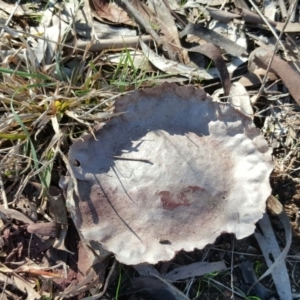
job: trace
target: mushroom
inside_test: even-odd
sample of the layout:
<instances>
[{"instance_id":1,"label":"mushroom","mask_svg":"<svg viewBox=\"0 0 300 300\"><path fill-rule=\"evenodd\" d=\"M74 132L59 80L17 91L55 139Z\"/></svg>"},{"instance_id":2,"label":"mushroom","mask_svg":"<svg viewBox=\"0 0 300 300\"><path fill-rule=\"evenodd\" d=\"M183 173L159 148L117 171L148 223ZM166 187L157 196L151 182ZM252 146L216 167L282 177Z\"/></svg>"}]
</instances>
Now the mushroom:
<instances>
[{"instance_id":1,"label":"mushroom","mask_svg":"<svg viewBox=\"0 0 300 300\"><path fill-rule=\"evenodd\" d=\"M221 233L234 233L238 240L250 235L254 232L256 222L261 218L265 210L266 201L271 192L269 176L273 168L271 152L266 141L249 117L244 115L228 103L215 102L202 90L190 86L180 87L174 84L165 83L157 87L136 91L115 101L116 116L95 132L96 140L93 135L85 135L71 146L69 156L73 174L69 179L69 186L77 181L78 195L74 192L68 194L68 206L75 224L82 238L95 250L104 249L115 254L117 260L125 264L155 263L172 259L179 250L191 251L196 248L200 249L213 242Z\"/></svg>"}]
</instances>

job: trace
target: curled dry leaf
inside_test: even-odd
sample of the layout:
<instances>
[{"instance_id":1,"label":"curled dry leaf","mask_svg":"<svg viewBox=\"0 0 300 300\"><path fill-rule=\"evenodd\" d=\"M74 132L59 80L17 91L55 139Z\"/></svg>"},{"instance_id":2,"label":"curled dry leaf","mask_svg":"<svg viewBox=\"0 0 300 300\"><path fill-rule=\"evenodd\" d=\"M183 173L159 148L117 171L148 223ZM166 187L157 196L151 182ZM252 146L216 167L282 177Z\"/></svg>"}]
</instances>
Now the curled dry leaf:
<instances>
[{"instance_id":1,"label":"curled dry leaf","mask_svg":"<svg viewBox=\"0 0 300 300\"><path fill-rule=\"evenodd\" d=\"M251 117L253 117L254 114L249 95L247 91L244 86L240 83L235 81L232 85L230 93L229 101L234 108L240 111L245 115ZM213 95L213 97L215 101L219 101L218 99L223 92L224 94L224 89L219 89L218 91L217 89Z\"/></svg>"},{"instance_id":2,"label":"curled dry leaf","mask_svg":"<svg viewBox=\"0 0 300 300\"><path fill-rule=\"evenodd\" d=\"M42 236L47 236L57 238L59 234L59 224L58 224L54 222L42 222L44 223L29 224L27 228L27 230L29 233L33 233Z\"/></svg>"},{"instance_id":3,"label":"curled dry leaf","mask_svg":"<svg viewBox=\"0 0 300 300\"><path fill-rule=\"evenodd\" d=\"M246 49L248 48L248 42L246 37L243 31L237 29L237 28L234 22L224 23L218 21L214 21L210 23L209 28L215 32L220 34L226 38L227 38L238 45ZM247 59L247 55L242 57L237 57L244 60Z\"/></svg>"},{"instance_id":4,"label":"curled dry leaf","mask_svg":"<svg viewBox=\"0 0 300 300\"><path fill-rule=\"evenodd\" d=\"M195 24L189 23L180 34L181 38L189 34L195 35L196 36L208 42L218 46L222 48L230 54L234 56L241 56L246 55L248 54L245 48L242 47L238 45L234 42L218 33L205 27L198 24Z\"/></svg>"},{"instance_id":5,"label":"curled dry leaf","mask_svg":"<svg viewBox=\"0 0 300 300\"><path fill-rule=\"evenodd\" d=\"M219 77L219 72L211 72L206 70L202 68L196 68L192 67L170 60L164 58L160 56L153 51L140 39L140 44L143 51L148 60L157 68L167 73L168 74L185 76L190 78L197 77L203 79L211 79Z\"/></svg>"},{"instance_id":6,"label":"curled dry leaf","mask_svg":"<svg viewBox=\"0 0 300 300\"><path fill-rule=\"evenodd\" d=\"M265 0L267 1L263 1L263 8L264 14L269 20L273 20L274 21L276 17L277 13L276 3L274 1L270 0Z\"/></svg>"},{"instance_id":7,"label":"curled dry leaf","mask_svg":"<svg viewBox=\"0 0 300 300\"><path fill-rule=\"evenodd\" d=\"M169 272L164 276L164 280L165 279L172 282L182 280L193 277L200 276L211 273L220 271L226 269L226 265L224 261L218 261L214 262L198 262L176 268Z\"/></svg>"},{"instance_id":8,"label":"curled dry leaf","mask_svg":"<svg viewBox=\"0 0 300 300\"><path fill-rule=\"evenodd\" d=\"M23 293L25 298L25 295L27 299L41 299L41 295L37 292L34 290L35 285L34 283L30 283L29 281L18 274L13 271L15 270L10 269L6 266L2 264L1 266L0 281L1 282L5 283L6 285L10 285L12 286ZM5 275L9 273L9 276Z\"/></svg>"},{"instance_id":9,"label":"curled dry leaf","mask_svg":"<svg viewBox=\"0 0 300 300\"><path fill-rule=\"evenodd\" d=\"M6 208L2 205L0 205L0 209L1 213L3 213L9 218L18 220L28 224L34 224L34 221L33 221L25 215L22 213L14 209Z\"/></svg>"},{"instance_id":10,"label":"curled dry leaf","mask_svg":"<svg viewBox=\"0 0 300 300\"><path fill-rule=\"evenodd\" d=\"M285 248L281 251L276 239L271 223L267 214L264 214L264 217L258 222L262 230L262 234L256 232L254 235L261 249L267 264L269 268L260 278L260 280L270 274L271 274L278 293L280 299L284 299L289 300L293 299L291 289L291 285L288 273L286 266L285 261L286 256L290 248L292 237L292 232L289 220L287 216L283 210L278 216L283 225L285 230L286 240L286 244Z\"/></svg>"},{"instance_id":11,"label":"curled dry leaf","mask_svg":"<svg viewBox=\"0 0 300 300\"><path fill-rule=\"evenodd\" d=\"M249 260L244 260L246 261L243 261L239 264L239 268L241 272L243 285L242 289L246 295L254 295L260 299L269 299L272 295L270 291L264 285L259 282L257 282L257 276L254 268L254 264L253 262ZM250 293L247 292L249 292L249 288L251 288Z\"/></svg>"},{"instance_id":12,"label":"curled dry leaf","mask_svg":"<svg viewBox=\"0 0 300 300\"><path fill-rule=\"evenodd\" d=\"M194 52L198 52L208 57L213 60L214 63L219 72L225 96L228 96L230 92L231 85L229 73L221 52L220 48L212 44L208 43L202 45L193 47L188 50L189 51Z\"/></svg>"},{"instance_id":13,"label":"curled dry leaf","mask_svg":"<svg viewBox=\"0 0 300 300\"><path fill-rule=\"evenodd\" d=\"M258 24L263 24L265 23L263 19L257 14L245 8L240 8L242 9L237 9L240 11L242 19L246 22ZM268 21L271 25L276 26L277 23L275 21L269 20Z\"/></svg>"},{"instance_id":14,"label":"curled dry leaf","mask_svg":"<svg viewBox=\"0 0 300 300\"><path fill-rule=\"evenodd\" d=\"M260 85L262 80L261 79L259 75L255 71L252 73L247 73L242 76L238 81L241 84L245 87L250 87Z\"/></svg>"},{"instance_id":15,"label":"curled dry leaf","mask_svg":"<svg viewBox=\"0 0 300 300\"><path fill-rule=\"evenodd\" d=\"M84 293L92 288L97 285L99 289L103 286L105 279L105 275L108 262L108 259L104 259L103 261L99 261L99 257L95 257L94 253L87 247L81 242L78 245L78 271L77 276L78 284L71 284L65 289L60 294L60 299L65 299L76 296L80 294Z\"/></svg>"},{"instance_id":16,"label":"curled dry leaf","mask_svg":"<svg viewBox=\"0 0 300 300\"><path fill-rule=\"evenodd\" d=\"M256 221L260 218L265 210L265 201L270 194L269 175L273 168L269 147L252 120L227 104L214 102L201 90L190 87L179 87L174 84L164 84L155 88L136 91L116 101L114 111L125 113L112 119L107 125L95 132L96 139L91 135L84 136L70 147L69 158L73 174L77 180L79 196L68 194L68 206L75 224L82 237L95 249L103 248L114 253L119 261L126 264L153 263L170 259L181 249L191 251L195 248L202 248L216 239L221 234L225 232L234 233L239 240L253 233ZM74 184L70 178L69 185Z\"/></svg>"},{"instance_id":17,"label":"curled dry leaf","mask_svg":"<svg viewBox=\"0 0 300 300\"><path fill-rule=\"evenodd\" d=\"M121 24L125 24L133 26L137 25L136 24L128 15L124 10L115 3L111 1L101 0L91 0L90 2L91 8L94 12L96 17L99 17L101 21L105 20L109 21L113 23Z\"/></svg>"},{"instance_id":18,"label":"curled dry leaf","mask_svg":"<svg viewBox=\"0 0 300 300\"><path fill-rule=\"evenodd\" d=\"M238 14L233 13L210 7L208 8L206 8L206 9L212 18L221 22L226 23L230 22L232 19L236 18L240 18L240 15Z\"/></svg>"},{"instance_id":19,"label":"curled dry leaf","mask_svg":"<svg viewBox=\"0 0 300 300\"><path fill-rule=\"evenodd\" d=\"M270 71L278 75L286 86L292 96L296 102L300 105L300 80L299 73L292 68L289 64L278 56L274 56L271 66ZM254 49L252 54L254 63L259 67L266 69L272 57L272 52L266 50L261 47Z\"/></svg>"},{"instance_id":20,"label":"curled dry leaf","mask_svg":"<svg viewBox=\"0 0 300 300\"><path fill-rule=\"evenodd\" d=\"M167 53L169 58L173 60L178 60L181 62L188 62L187 53L182 47L178 34L178 30L173 17L170 11L163 1L159 0L148 0L148 4L150 8L153 12L156 17L157 24L159 24L160 30L164 36L161 37L161 41L163 45L163 50Z\"/></svg>"}]
</instances>

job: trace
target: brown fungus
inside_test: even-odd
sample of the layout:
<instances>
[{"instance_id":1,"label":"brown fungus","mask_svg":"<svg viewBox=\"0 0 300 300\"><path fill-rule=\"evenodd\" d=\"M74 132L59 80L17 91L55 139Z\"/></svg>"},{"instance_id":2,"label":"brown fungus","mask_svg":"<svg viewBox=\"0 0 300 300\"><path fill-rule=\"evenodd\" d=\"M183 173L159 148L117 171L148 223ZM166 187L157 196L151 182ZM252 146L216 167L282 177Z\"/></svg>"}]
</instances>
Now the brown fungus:
<instances>
[{"instance_id":1,"label":"brown fungus","mask_svg":"<svg viewBox=\"0 0 300 300\"><path fill-rule=\"evenodd\" d=\"M250 118L242 114L227 103L216 103L201 90L190 87L179 87L174 84L164 84L158 87L137 91L116 101L115 106L115 113L124 113L113 118L103 127L95 132L96 141L92 135L85 136L74 143L70 150L69 157L73 174L69 180L69 191L76 178L79 197L72 193L68 194L68 206L81 237L94 249L105 249L115 254L117 259L124 264L154 263L171 259L180 250L191 251L195 248L201 248L214 241L222 233L234 233L239 240L255 232L255 224L262 216L265 210L265 202L271 192L269 176L273 168L269 147Z\"/></svg>"}]
</instances>

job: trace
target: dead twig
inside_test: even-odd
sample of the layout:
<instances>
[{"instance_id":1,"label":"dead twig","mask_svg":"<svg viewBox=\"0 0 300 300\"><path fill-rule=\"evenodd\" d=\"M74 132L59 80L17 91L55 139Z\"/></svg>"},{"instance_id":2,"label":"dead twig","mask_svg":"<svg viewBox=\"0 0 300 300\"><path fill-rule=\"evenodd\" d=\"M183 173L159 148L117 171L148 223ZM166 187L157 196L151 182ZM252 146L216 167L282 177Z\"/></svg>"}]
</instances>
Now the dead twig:
<instances>
[{"instance_id":1,"label":"dead twig","mask_svg":"<svg viewBox=\"0 0 300 300\"><path fill-rule=\"evenodd\" d=\"M277 38L277 39L273 52L271 59L269 61L264 78L263 78L261 86L256 97L256 101L258 100L263 92L266 83L268 78L268 74L270 70L271 66L277 51L279 44L282 46L283 50L285 50L285 48L282 43L281 40L282 36L292 14L295 9L295 5L297 1L298 0L295 0L291 6L290 7L289 11L288 16L280 33L280 34ZM255 9L257 8L255 5L252 1L253 0L249 0L252 5L252 2ZM268 23L267 19L264 19L266 23ZM260 13L258 9L256 11ZM272 28L270 24L270 28L274 29Z\"/></svg>"},{"instance_id":2,"label":"dead twig","mask_svg":"<svg viewBox=\"0 0 300 300\"><path fill-rule=\"evenodd\" d=\"M16 3L14 8L10 15L5 23L5 27L6 25L7 27L10 22L13 16L19 5L21 1L22 0L18 0ZM1 31L0 35L2 38L2 36L4 32L4 27Z\"/></svg>"},{"instance_id":3,"label":"dead twig","mask_svg":"<svg viewBox=\"0 0 300 300\"><path fill-rule=\"evenodd\" d=\"M147 31L158 44L161 44L161 40L159 36L156 32L151 26L138 11L128 0L116 0L115 3L116 3L121 7L130 15L132 15L137 24L139 25Z\"/></svg>"},{"instance_id":4,"label":"dead twig","mask_svg":"<svg viewBox=\"0 0 300 300\"><path fill-rule=\"evenodd\" d=\"M184 26L186 26L187 22L186 22L176 13L172 10L167 0L163 0L164 3L169 10L172 15Z\"/></svg>"},{"instance_id":5,"label":"dead twig","mask_svg":"<svg viewBox=\"0 0 300 300\"><path fill-rule=\"evenodd\" d=\"M2 199L4 208L7 209L8 209L8 201L6 195L5 189L2 178L1 173L0 176L0 187Z\"/></svg>"},{"instance_id":6,"label":"dead twig","mask_svg":"<svg viewBox=\"0 0 300 300\"><path fill-rule=\"evenodd\" d=\"M132 47L136 48L139 44L139 37L121 37L123 38L107 39L95 41L91 46L90 41L78 40L76 47L76 49L83 50L88 46L90 45L90 47L88 50L91 52L98 52L107 49L120 49ZM151 42L152 40L151 36L147 35L141 36L141 38L144 42Z\"/></svg>"},{"instance_id":7,"label":"dead twig","mask_svg":"<svg viewBox=\"0 0 300 300\"><path fill-rule=\"evenodd\" d=\"M106 291L111 277L114 271L117 264L117 262L118 261L114 260L113 264L106 279L103 289L103 291L102 292L92 296L89 296L85 298L82 299L84 300L88 300L99 299L104 295Z\"/></svg>"},{"instance_id":8,"label":"dead twig","mask_svg":"<svg viewBox=\"0 0 300 300\"><path fill-rule=\"evenodd\" d=\"M258 14L262 19L268 27L276 39L277 40L279 40L280 45L286 53L285 48L283 44L279 38L273 26L272 27L270 23L267 19L261 12L257 6L253 1L254 0L249 0L249 1Z\"/></svg>"}]
</instances>

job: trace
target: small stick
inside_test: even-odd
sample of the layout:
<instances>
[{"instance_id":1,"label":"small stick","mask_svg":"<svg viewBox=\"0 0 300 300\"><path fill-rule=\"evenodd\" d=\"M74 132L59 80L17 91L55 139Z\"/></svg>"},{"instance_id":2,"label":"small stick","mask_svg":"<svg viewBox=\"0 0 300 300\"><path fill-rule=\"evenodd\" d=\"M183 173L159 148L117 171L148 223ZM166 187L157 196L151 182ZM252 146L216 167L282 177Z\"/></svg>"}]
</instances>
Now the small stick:
<instances>
[{"instance_id":1,"label":"small stick","mask_svg":"<svg viewBox=\"0 0 300 300\"><path fill-rule=\"evenodd\" d=\"M172 10L167 0L163 0L163 1L165 5L169 10L172 15L185 27L187 24L188 23L184 21L177 13Z\"/></svg>"},{"instance_id":2,"label":"small stick","mask_svg":"<svg viewBox=\"0 0 300 300\"><path fill-rule=\"evenodd\" d=\"M112 158L118 160L123 160L134 161L138 161L146 163L153 164L152 162L146 159L130 158L123 157L119 156L109 156Z\"/></svg>"},{"instance_id":3,"label":"small stick","mask_svg":"<svg viewBox=\"0 0 300 300\"><path fill-rule=\"evenodd\" d=\"M285 4L284 0L280 0L278 1L281 12L282 18L283 18L285 19L288 15L287 9Z\"/></svg>"},{"instance_id":4,"label":"small stick","mask_svg":"<svg viewBox=\"0 0 300 300\"><path fill-rule=\"evenodd\" d=\"M4 185L1 174L0 175L0 188L3 204L4 208L7 209L8 209L8 202L5 190Z\"/></svg>"},{"instance_id":5,"label":"small stick","mask_svg":"<svg viewBox=\"0 0 300 300\"><path fill-rule=\"evenodd\" d=\"M161 44L161 40L159 36L156 32L134 6L127 0L116 0L115 2L121 7L122 7L130 16L131 14L136 22L137 23L147 31L158 44Z\"/></svg>"},{"instance_id":6,"label":"small stick","mask_svg":"<svg viewBox=\"0 0 300 300\"><path fill-rule=\"evenodd\" d=\"M259 10L252 0L249 0L253 7L268 26L273 34L276 38L277 39L273 52L272 56L269 62L267 67L265 76L264 77L260 88L256 97L256 100L259 99L264 90L265 86L268 76L269 71L271 67L271 65L277 51L279 44L282 46L284 52L286 53L286 50L284 46L281 41L282 36L291 16L295 8L296 0L292 3L289 9L289 13L282 29L279 36L277 34L274 29L269 23Z\"/></svg>"}]
</instances>

